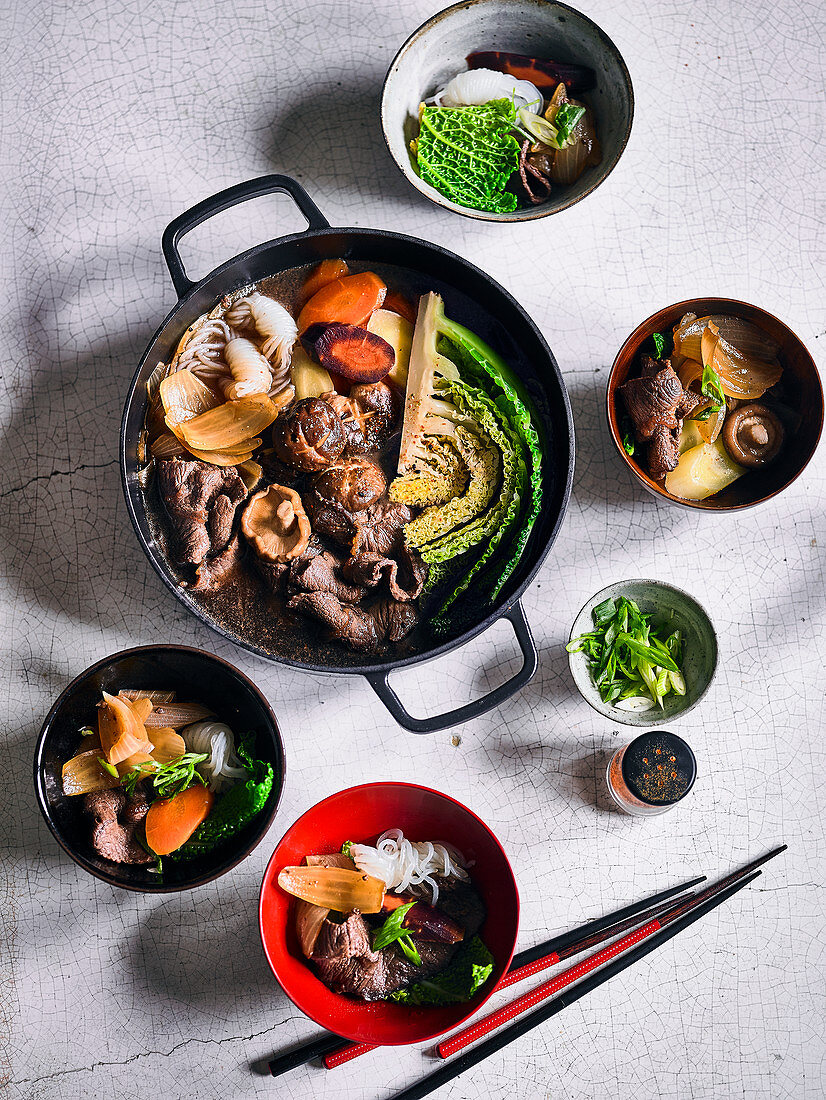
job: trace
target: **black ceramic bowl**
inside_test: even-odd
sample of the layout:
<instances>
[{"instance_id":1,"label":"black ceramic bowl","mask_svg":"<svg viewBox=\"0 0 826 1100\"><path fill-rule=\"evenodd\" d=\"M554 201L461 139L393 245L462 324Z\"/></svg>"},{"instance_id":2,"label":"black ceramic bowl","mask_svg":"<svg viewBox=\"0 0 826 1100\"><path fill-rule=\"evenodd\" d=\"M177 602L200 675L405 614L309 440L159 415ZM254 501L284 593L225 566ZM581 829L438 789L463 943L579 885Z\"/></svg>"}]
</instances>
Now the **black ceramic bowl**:
<instances>
[{"instance_id":1,"label":"black ceramic bowl","mask_svg":"<svg viewBox=\"0 0 826 1100\"><path fill-rule=\"evenodd\" d=\"M264 696L246 676L222 659L198 649L167 645L132 648L102 659L73 680L56 701L45 720L37 742L34 763L34 783L41 812L60 846L86 871L112 885L143 893L169 893L194 888L218 878L247 857L265 836L275 816L284 782L284 751L278 724ZM255 732L255 757L271 762L276 773L273 789L264 810L243 830L209 857L183 862L165 861L163 881L146 867L116 864L100 858L90 845L90 820L82 813L82 798L63 795L61 777L63 764L78 751L78 729L90 723L103 690L113 693L128 688L174 690L182 701L200 701L209 706L238 733Z\"/></svg>"}]
</instances>

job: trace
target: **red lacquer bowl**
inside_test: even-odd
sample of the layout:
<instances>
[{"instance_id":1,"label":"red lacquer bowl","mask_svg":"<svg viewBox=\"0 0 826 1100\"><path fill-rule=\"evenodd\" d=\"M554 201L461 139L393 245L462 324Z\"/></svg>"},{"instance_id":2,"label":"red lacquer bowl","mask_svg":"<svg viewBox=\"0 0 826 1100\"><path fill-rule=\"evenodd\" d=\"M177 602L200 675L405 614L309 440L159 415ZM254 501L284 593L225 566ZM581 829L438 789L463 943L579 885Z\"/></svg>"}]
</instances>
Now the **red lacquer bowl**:
<instances>
[{"instance_id":1,"label":"red lacquer bowl","mask_svg":"<svg viewBox=\"0 0 826 1100\"><path fill-rule=\"evenodd\" d=\"M485 1003L510 964L518 933L519 901L515 879L505 852L489 828L471 811L453 799L428 788L405 783L381 782L354 787L331 796L306 812L281 839L266 869L259 900L259 920L263 947L273 973L292 1002L316 1023L347 1039L377 1045L396 1045L428 1041L461 1024ZM300 952L291 915L293 899L279 888L276 880L282 867L302 864L305 855L336 852L347 839L371 843L388 828L399 828L412 840L440 840L455 845L472 864L470 874L487 907L487 920L480 933L496 960L491 978L472 1002L444 1008L412 1008L386 1002L366 1003L332 992L316 976Z\"/></svg>"}]
</instances>

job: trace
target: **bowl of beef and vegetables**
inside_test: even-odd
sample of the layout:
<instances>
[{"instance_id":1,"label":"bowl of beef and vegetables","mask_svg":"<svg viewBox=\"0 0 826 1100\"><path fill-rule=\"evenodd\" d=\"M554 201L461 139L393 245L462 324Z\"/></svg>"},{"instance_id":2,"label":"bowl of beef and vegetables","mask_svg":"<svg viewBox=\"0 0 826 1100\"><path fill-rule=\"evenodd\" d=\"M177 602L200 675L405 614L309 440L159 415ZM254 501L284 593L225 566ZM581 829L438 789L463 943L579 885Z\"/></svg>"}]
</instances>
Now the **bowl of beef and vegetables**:
<instances>
[{"instance_id":1,"label":"bowl of beef and vegetables","mask_svg":"<svg viewBox=\"0 0 826 1100\"><path fill-rule=\"evenodd\" d=\"M35 757L35 784L42 813L58 842L81 867L112 885L145 892L167 892L191 888L220 877L248 855L262 839L274 818L283 782L283 750L277 724L265 699L249 680L225 661L198 650L172 646L151 646L124 651L100 661L76 678L59 697L44 723Z\"/></svg>"},{"instance_id":2,"label":"bowl of beef and vegetables","mask_svg":"<svg viewBox=\"0 0 826 1100\"><path fill-rule=\"evenodd\" d=\"M490 830L467 808L434 790L402 783L375 783L353 788L327 798L302 816L279 843L265 874L260 897L260 921L263 946L275 976L298 1007L318 1023L347 1038L381 1045L425 1041L458 1024L485 1002L509 964L518 931L518 893L507 858Z\"/></svg>"},{"instance_id":3,"label":"bowl of beef and vegetables","mask_svg":"<svg viewBox=\"0 0 826 1100\"><path fill-rule=\"evenodd\" d=\"M129 515L148 558L170 591L197 617L225 637L265 658L312 671L363 674L399 723L416 732L430 732L482 714L517 691L536 671L538 655L519 600L556 539L569 498L573 467L573 428L569 402L558 366L536 326L510 295L483 272L443 248L386 230L331 229L298 182L278 174L237 184L177 217L163 234L164 253L180 298L150 344L128 392L121 429L121 470ZM411 716L387 680L391 670L438 656L466 642L503 616L511 621L524 661L515 675L486 695L445 715ZM271 191L290 194L309 221L309 230L260 244L192 284L176 247L181 234L219 209Z\"/></svg>"},{"instance_id":4,"label":"bowl of beef and vegetables","mask_svg":"<svg viewBox=\"0 0 826 1100\"><path fill-rule=\"evenodd\" d=\"M629 74L617 49L604 33L581 13L559 3L513 0L472 0L441 11L411 35L392 62L385 81L382 100L382 124L389 151L406 178L429 199L453 211L485 220L522 221L553 214L584 198L606 178L619 159L629 136L633 112L633 94Z\"/></svg>"},{"instance_id":5,"label":"bowl of beef and vegetables","mask_svg":"<svg viewBox=\"0 0 826 1100\"><path fill-rule=\"evenodd\" d=\"M789 328L772 315L752 305L728 299L695 299L670 306L648 319L626 340L612 368L607 395L609 428L621 456L640 482L655 494L688 507L724 511L748 507L773 497L798 478L816 449L823 424L823 393L817 369L805 346Z\"/></svg>"}]
</instances>

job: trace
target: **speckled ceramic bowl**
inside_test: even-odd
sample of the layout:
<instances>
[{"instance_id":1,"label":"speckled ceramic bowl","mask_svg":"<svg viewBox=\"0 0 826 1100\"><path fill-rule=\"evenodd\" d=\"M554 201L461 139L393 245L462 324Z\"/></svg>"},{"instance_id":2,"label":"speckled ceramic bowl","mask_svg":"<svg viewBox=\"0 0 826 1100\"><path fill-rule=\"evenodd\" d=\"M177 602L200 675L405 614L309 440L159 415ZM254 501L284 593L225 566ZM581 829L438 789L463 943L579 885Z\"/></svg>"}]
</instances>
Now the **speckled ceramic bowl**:
<instances>
[{"instance_id":1,"label":"speckled ceramic bowl","mask_svg":"<svg viewBox=\"0 0 826 1100\"><path fill-rule=\"evenodd\" d=\"M656 707L648 711L625 711L603 701L591 678L588 660L584 653L569 653L569 665L576 686L583 698L594 710L620 724L641 727L659 726L690 711L703 697L711 684L717 664L717 642L715 630L707 614L697 601L687 593L667 583L651 580L627 580L608 586L590 598L578 614L571 629L570 640L593 630L592 609L609 598L616 598L621 595L636 602L643 614L654 616L654 623L672 623L683 631L683 651L681 664L687 687L685 696L667 695L663 709Z\"/></svg>"},{"instance_id":2,"label":"speckled ceramic bowl","mask_svg":"<svg viewBox=\"0 0 826 1100\"><path fill-rule=\"evenodd\" d=\"M529 221L559 212L588 196L604 181L616 165L629 139L635 102L629 72L616 46L594 22L572 7L549 0L464 0L436 14L409 37L390 65L384 84L381 107L382 126L389 152L406 178L427 198L453 212L481 220L505 222ZM419 103L437 92L457 73L467 68L466 55L478 50L499 50L590 66L596 73L597 86L583 95L594 109L603 158L600 164L587 169L573 185L556 185L550 199L542 204L502 214L470 209L452 202L420 178L410 157L409 142L415 136Z\"/></svg>"},{"instance_id":3,"label":"speckled ceramic bowl","mask_svg":"<svg viewBox=\"0 0 826 1100\"><path fill-rule=\"evenodd\" d=\"M264 696L247 677L223 659L199 649L168 645L137 647L110 655L85 670L66 687L47 715L35 748L34 779L39 807L50 830L65 852L84 870L111 885L142 893L166 893L192 889L222 876L247 857L264 838L276 814L284 779L284 750L277 722ZM131 866L102 859L90 844L91 823L82 810L83 798L65 796L61 779L62 765L78 751L79 730L90 722L103 689L113 694L124 688L175 690L180 700L200 701L209 706L238 733L254 733L255 756L273 764L276 779L265 807L247 826L208 856L177 863L166 859L162 880L146 866Z\"/></svg>"}]
</instances>

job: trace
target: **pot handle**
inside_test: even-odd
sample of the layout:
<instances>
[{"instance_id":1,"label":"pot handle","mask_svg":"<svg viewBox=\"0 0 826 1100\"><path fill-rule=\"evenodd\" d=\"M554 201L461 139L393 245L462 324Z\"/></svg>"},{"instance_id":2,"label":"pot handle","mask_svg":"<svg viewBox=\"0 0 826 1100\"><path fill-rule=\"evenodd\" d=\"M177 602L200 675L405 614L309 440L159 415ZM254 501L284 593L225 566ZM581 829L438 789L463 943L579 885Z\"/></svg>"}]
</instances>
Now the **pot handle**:
<instances>
[{"instance_id":1,"label":"pot handle","mask_svg":"<svg viewBox=\"0 0 826 1100\"><path fill-rule=\"evenodd\" d=\"M195 284L187 276L178 249L179 240L187 233L214 215L245 201L273 193L284 193L291 197L308 222L308 229L313 230L329 228L329 223L301 185L291 177L279 174L273 174L241 182L204 200L181 214L168 225L162 236L162 250L178 297L182 298Z\"/></svg>"},{"instance_id":2,"label":"pot handle","mask_svg":"<svg viewBox=\"0 0 826 1100\"><path fill-rule=\"evenodd\" d=\"M488 694L472 702L443 714L420 719L410 715L389 683L389 671L384 671L366 675L367 680L394 718L403 728L418 734L436 732L478 717L496 708L527 684L532 678L538 668L538 652L520 601L518 601L502 615L511 622L523 657L522 667L515 675Z\"/></svg>"}]
</instances>

